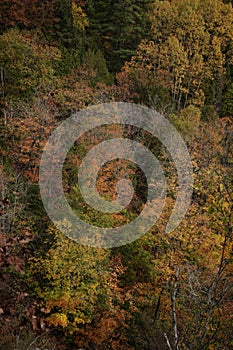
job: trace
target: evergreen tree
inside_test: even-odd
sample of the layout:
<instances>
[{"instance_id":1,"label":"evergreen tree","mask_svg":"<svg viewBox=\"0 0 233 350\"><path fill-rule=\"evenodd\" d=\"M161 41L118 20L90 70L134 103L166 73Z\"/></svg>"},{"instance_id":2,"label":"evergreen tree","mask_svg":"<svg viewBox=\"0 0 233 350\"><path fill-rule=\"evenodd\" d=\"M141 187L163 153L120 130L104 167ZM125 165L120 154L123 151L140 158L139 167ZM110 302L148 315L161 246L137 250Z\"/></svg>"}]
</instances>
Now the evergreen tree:
<instances>
[{"instance_id":1,"label":"evergreen tree","mask_svg":"<svg viewBox=\"0 0 233 350\"><path fill-rule=\"evenodd\" d=\"M141 40L147 36L148 32L149 23L147 14L149 2L148 0L121 0L113 1L109 0L105 1L100 1L92 0L88 2L87 11L90 24L88 33L92 39L92 45L94 41L97 48L101 48L104 52L110 71L119 71L125 60L130 59Z\"/></svg>"},{"instance_id":2,"label":"evergreen tree","mask_svg":"<svg viewBox=\"0 0 233 350\"><path fill-rule=\"evenodd\" d=\"M83 58L83 64L91 73L92 69L94 71L94 75L92 79L91 78L93 86L94 85L99 82L104 82L108 84L112 83L112 78L108 70L105 59L102 52L99 50L95 51L88 49L84 55Z\"/></svg>"}]
</instances>

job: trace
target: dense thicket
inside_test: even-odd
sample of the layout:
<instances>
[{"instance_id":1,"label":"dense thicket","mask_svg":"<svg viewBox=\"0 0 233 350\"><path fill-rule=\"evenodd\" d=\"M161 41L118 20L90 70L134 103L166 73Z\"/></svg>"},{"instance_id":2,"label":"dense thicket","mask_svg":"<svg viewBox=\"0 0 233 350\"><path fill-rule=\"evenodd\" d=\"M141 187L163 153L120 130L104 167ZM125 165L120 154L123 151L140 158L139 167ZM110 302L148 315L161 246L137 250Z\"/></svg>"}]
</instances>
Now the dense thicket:
<instances>
[{"instance_id":1,"label":"dense thicket","mask_svg":"<svg viewBox=\"0 0 233 350\"><path fill-rule=\"evenodd\" d=\"M0 71L1 94L0 141L0 348L6 350L70 349L103 350L213 350L232 349L233 345L233 245L233 197L232 169L233 165L233 16L232 1L210 0L116 0L89 0L13 1L1 0ZM164 231L175 202L178 189L176 172L171 157L158 140L152 140L150 135L138 129L114 125L86 133L74 145L68 154L63 168L63 182L67 200L79 217L95 225L109 227L122 225L134 219L142 210L147 192L147 182L141 170L124 159L106 163L100 171L96 187L105 200L115 200L117 182L123 178L131 179L135 192L133 200L121 213L101 215L85 203L77 184L78 169L83 158L93 146L108 138L128 137L142 143L158 157L167 178L167 200L162 216L154 227L140 239L128 245L113 249L96 249L80 245L68 239L54 227L46 214L41 201L38 183L40 158L48 137L60 122L75 112L92 105L112 101L120 101L140 103L156 109L172 122L182 135L188 147L193 162L194 182L192 202L186 217L178 228L167 236Z\"/></svg>"}]
</instances>

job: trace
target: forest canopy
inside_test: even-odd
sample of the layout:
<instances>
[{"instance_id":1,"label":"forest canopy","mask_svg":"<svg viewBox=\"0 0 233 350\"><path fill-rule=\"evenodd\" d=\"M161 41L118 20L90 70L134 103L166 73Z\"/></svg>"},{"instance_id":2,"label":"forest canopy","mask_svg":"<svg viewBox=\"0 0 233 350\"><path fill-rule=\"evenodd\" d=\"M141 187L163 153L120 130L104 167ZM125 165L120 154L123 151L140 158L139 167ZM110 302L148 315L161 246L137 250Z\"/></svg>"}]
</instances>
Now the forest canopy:
<instances>
[{"instance_id":1,"label":"forest canopy","mask_svg":"<svg viewBox=\"0 0 233 350\"><path fill-rule=\"evenodd\" d=\"M0 114L0 348L6 350L69 350L73 349L98 350L229 350L233 348L233 182L233 2L220 0L32 0L2 0L0 6L0 71L1 89ZM92 148L106 139L125 138L141 143L157 157L167 181L167 198L161 217L148 233L130 244L108 249L88 247L71 240L56 228L47 215L40 196L39 171L41 156L49 137L56 127L72 115L89 107L108 102L135 103L157 111L173 125L183 138L190 154L193 168L193 191L191 204L181 224L171 233L165 235L164 230L174 207L179 189L176 170L168 150L148 133L136 127L113 124L89 131L77 140L68 153L63 166L63 185L66 198L76 215L98 227L117 227L132 221L144 209L147 193L147 182L141 168L124 159L105 163L98 175L97 190L106 201L115 201L117 194L117 183L122 179L130 180L133 186L134 196L127 208L117 213L101 215L84 201L78 183L78 170L83 159Z\"/></svg>"}]
</instances>

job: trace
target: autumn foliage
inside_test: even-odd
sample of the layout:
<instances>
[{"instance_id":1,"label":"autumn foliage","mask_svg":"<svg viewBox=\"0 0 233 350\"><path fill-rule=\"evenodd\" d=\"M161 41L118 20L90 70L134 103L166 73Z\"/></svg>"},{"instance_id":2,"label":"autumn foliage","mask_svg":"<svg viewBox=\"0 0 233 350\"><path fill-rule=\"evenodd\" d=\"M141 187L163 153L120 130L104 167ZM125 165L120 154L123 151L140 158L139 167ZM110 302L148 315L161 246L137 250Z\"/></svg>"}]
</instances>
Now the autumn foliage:
<instances>
[{"instance_id":1,"label":"autumn foliage","mask_svg":"<svg viewBox=\"0 0 233 350\"><path fill-rule=\"evenodd\" d=\"M0 109L0 348L5 350L72 349L99 350L215 350L232 349L233 345L233 185L232 180L233 146L233 11L231 2L218 0L124 1L83 1L57 0L11 1L1 0L0 71L1 95ZM176 170L168 151L148 133L136 128L114 124L91 130L78 139L68 153L63 168L63 182L65 195L74 212L84 220L101 227L120 226L133 220L143 208L147 191L147 182L141 169L128 161L117 159L106 163L99 172L96 186L101 196L108 201L116 199L118 181L125 177L132 182L135 194L129 206L117 214L102 214L87 205L82 197L78 184L78 170L84 157L94 146L107 139L125 137L141 143L156 155L165 173L167 181L167 196L163 213L154 227L138 240L122 247L110 249L99 249L84 246L67 238L53 226L43 207L38 186L40 160L45 145L53 130L69 116L91 105L113 101L135 102L157 110L170 120L185 140L192 159L194 184L192 202L184 219L178 228L167 235L164 231L174 206L178 189Z\"/></svg>"}]
</instances>

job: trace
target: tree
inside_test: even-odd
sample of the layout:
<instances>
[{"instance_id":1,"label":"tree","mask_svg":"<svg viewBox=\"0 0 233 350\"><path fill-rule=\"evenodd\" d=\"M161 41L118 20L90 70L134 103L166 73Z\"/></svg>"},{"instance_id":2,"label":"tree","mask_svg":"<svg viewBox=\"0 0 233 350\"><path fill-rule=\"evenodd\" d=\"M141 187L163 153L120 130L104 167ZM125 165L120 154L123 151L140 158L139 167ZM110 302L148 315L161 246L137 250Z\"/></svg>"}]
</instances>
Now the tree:
<instances>
[{"instance_id":1,"label":"tree","mask_svg":"<svg viewBox=\"0 0 233 350\"><path fill-rule=\"evenodd\" d=\"M38 88L45 88L52 80L54 76L55 64L60 60L61 56L60 50L47 44L41 44L37 36L27 32L23 34L18 29L11 29L0 36L0 46L1 50L0 57L0 65L3 73L2 78L2 96L6 95L10 96L14 99L21 98L21 99L33 96Z\"/></svg>"},{"instance_id":2,"label":"tree","mask_svg":"<svg viewBox=\"0 0 233 350\"><path fill-rule=\"evenodd\" d=\"M0 25L1 31L4 31L12 27L18 26L18 28L23 29L35 29L35 28L43 30L46 28L47 34L52 31L53 25L59 21L59 19L56 15L58 0L45 1L37 0L32 1L26 0L18 1L20 0L15 0L11 1L3 0L1 3L0 8L2 15Z\"/></svg>"},{"instance_id":3,"label":"tree","mask_svg":"<svg viewBox=\"0 0 233 350\"><path fill-rule=\"evenodd\" d=\"M231 5L225 5L220 0L215 2L211 0L190 2L185 0L175 0L171 1L155 2L151 15L151 21L154 39L150 41L144 40L140 43L136 55L132 57L131 61L125 64L123 73L131 78L135 83L135 90L142 94L142 99L147 100L157 94L160 99L164 99L164 89L170 93L170 102L177 111L191 103L202 108L204 103L208 104L212 103L218 112L221 107L223 90L226 83L226 69L231 60L232 41L231 37L233 29L233 10ZM221 26L224 20L225 25Z\"/></svg>"},{"instance_id":4,"label":"tree","mask_svg":"<svg viewBox=\"0 0 233 350\"><path fill-rule=\"evenodd\" d=\"M149 2L148 0L118 0L113 2L111 1L94 1L88 1L87 12L90 24L88 31L88 35L93 38L92 40L97 42L97 49L102 48L108 64L110 72L116 72L121 68L125 60L130 58L134 54L135 50L141 39L148 34L148 26L149 26L147 13L148 9L147 7Z\"/></svg>"},{"instance_id":5,"label":"tree","mask_svg":"<svg viewBox=\"0 0 233 350\"><path fill-rule=\"evenodd\" d=\"M232 82L226 91L223 97L223 104L222 111L221 111L223 116L233 116L233 84Z\"/></svg>"},{"instance_id":6,"label":"tree","mask_svg":"<svg viewBox=\"0 0 233 350\"><path fill-rule=\"evenodd\" d=\"M93 71L95 75L96 76L92 78L93 84L94 85L99 82L102 82L108 84L112 82L112 78L108 70L105 58L104 58L103 54L100 50L94 51L93 51L89 49L84 53L83 58L83 67L89 70L90 72Z\"/></svg>"},{"instance_id":7,"label":"tree","mask_svg":"<svg viewBox=\"0 0 233 350\"><path fill-rule=\"evenodd\" d=\"M35 279L35 290L37 295L42 301L42 311L47 317L48 324L55 326L59 326L69 333L73 333L79 326L86 323L90 323L97 313L97 309L102 310L106 308L108 296L106 286L106 270L107 252L82 246L77 243L73 242L68 238L63 236L60 232L51 227L49 228L47 238L48 242L48 246L44 246L45 251L41 255L37 250L37 257L31 259L30 275Z\"/></svg>"}]
</instances>

